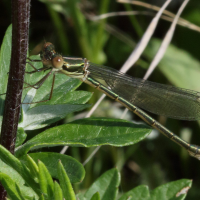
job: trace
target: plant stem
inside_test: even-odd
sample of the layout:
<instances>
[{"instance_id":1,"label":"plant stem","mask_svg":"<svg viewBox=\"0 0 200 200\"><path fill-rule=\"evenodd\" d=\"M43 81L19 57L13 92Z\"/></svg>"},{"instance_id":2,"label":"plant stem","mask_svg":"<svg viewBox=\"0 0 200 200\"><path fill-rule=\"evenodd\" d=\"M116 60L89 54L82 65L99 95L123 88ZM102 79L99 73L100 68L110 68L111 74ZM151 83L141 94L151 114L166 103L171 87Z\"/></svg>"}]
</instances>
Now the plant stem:
<instances>
[{"instance_id":1,"label":"plant stem","mask_svg":"<svg viewBox=\"0 0 200 200\"><path fill-rule=\"evenodd\" d=\"M28 36L30 13L29 15L30 9L30 0L13 0L12 3L12 22L13 26L12 35L12 46L11 61L8 82L7 91L5 103L4 114L2 124L0 143L3 146L7 149L13 154L14 154L15 143L18 125L20 111L21 97L23 89L23 84L26 62L26 58L28 46ZM6 193L3 187L0 184L0 200L5 199Z\"/></svg>"}]
</instances>

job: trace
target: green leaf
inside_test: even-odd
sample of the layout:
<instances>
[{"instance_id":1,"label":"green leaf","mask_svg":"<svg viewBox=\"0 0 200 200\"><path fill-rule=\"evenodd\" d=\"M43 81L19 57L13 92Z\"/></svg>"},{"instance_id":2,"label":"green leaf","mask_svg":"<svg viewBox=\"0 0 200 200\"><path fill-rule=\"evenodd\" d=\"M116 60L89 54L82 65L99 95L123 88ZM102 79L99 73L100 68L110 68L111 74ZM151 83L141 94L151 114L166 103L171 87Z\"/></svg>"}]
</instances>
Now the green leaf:
<instances>
[{"instance_id":1,"label":"green leaf","mask_svg":"<svg viewBox=\"0 0 200 200\"><path fill-rule=\"evenodd\" d=\"M40 200L45 200L45 198L43 194L42 194L39 199Z\"/></svg>"},{"instance_id":2,"label":"green leaf","mask_svg":"<svg viewBox=\"0 0 200 200\"><path fill-rule=\"evenodd\" d=\"M63 74L56 74L52 99L49 101L41 103L33 104L29 107L34 107L44 105L50 105L57 104L61 101L63 102L61 103L66 103L68 99L67 97L69 92L71 92L78 88L81 84L81 81L77 79L71 78ZM44 82L42 86L38 89L37 88L36 93L34 97L33 102L43 101L44 100L48 100L50 95L52 85L53 77L51 74ZM27 82L32 85L36 83L43 77L48 73L48 71L46 72L37 72L32 75L36 75L40 76L36 78L32 77L27 78L26 82ZM34 66L39 63L37 62L32 64L34 65ZM87 92L88 96L91 96L91 94ZM40 62L40 68L42 67ZM78 95L75 97L78 98Z\"/></svg>"},{"instance_id":3,"label":"green leaf","mask_svg":"<svg viewBox=\"0 0 200 200\"><path fill-rule=\"evenodd\" d=\"M192 182L191 180L183 179L181 180L180 180L168 183L160 186L150 192L147 186L143 185L136 187L122 195L119 199L120 200L162 200L184 200L186 196L188 190L191 186Z\"/></svg>"},{"instance_id":4,"label":"green leaf","mask_svg":"<svg viewBox=\"0 0 200 200\"><path fill-rule=\"evenodd\" d=\"M20 197L20 199L25 200L26 200L26 199L22 193L20 187L16 184L15 183L16 190L18 193Z\"/></svg>"},{"instance_id":5,"label":"green leaf","mask_svg":"<svg viewBox=\"0 0 200 200\"><path fill-rule=\"evenodd\" d=\"M43 147L57 146L61 145L80 146L88 147L102 145L125 146L129 145L134 144L140 141L150 134L151 128L145 125L138 124L134 124L125 120L116 119L96 118L88 118L74 121L70 123L55 127L47 130L36 136L23 145L16 149L16 153L17 157L19 157L25 154L31 149L37 149Z\"/></svg>"},{"instance_id":6,"label":"green leaf","mask_svg":"<svg viewBox=\"0 0 200 200\"><path fill-rule=\"evenodd\" d=\"M25 129L26 130L32 130L40 128L47 126L51 123L53 123L65 117L70 113L79 111L89 107L91 106L88 104L73 105L71 104L60 104L56 105L44 105L35 107L29 110L25 113L23 114L24 116L24 121L18 125L21 127Z\"/></svg>"},{"instance_id":7,"label":"green leaf","mask_svg":"<svg viewBox=\"0 0 200 200\"><path fill-rule=\"evenodd\" d=\"M97 192L92 196L91 200L101 200L100 197L100 196L99 192Z\"/></svg>"},{"instance_id":8,"label":"green leaf","mask_svg":"<svg viewBox=\"0 0 200 200\"><path fill-rule=\"evenodd\" d=\"M148 199L150 200L150 195L149 188L147 186L143 185L136 187L122 195L119 199L120 200L148 200Z\"/></svg>"},{"instance_id":9,"label":"green leaf","mask_svg":"<svg viewBox=\"0 0 200 200\"><path fill-rule=\"evenodd\" d=\"M62 161L59 161L58 166L58 174L60 185L62 189L64 198L68 200L76 200L75 194L74 192L71 184L67 174L61 162Z\"/></svg>"},{"instance_id":10,"label":"green leaf","mask_svg":"<svg viewBox=\"0 0 200 200\"><path fill-rule=\"evenodd\" d=\"M0 94L6 93L8 77L9 68L10 66L11 52L11 48L12 30L12 25L10 25L7 29L4 37L3 40L1 47L0 56L0 78L1 82L0 89ZM0 115L3 115L4 105L5 95L1 95L0 98ZM2 119L0 122L0 127L1 125L1 123Z\"/></svg>"},{"instance_id":11,"label":"green leaf","mask_svg":"<svg viewBox=\"0 0 200 200\"><path fill-rule=\"evenodd\" d=\"M191 186L192 185L192 181L191 180L183 179L181 180L180 180L168 183L158 187L151 192L151 196L150 200L158 200L163 199L161 200L166 200L170 199L170 200L174 199L179 200L184 200L186 196L188 190Z\"/></svg>"},{"instance_id":12,"label":"green leaf","mask_svg":"<svg viewBox=\"0 0 200 200\"><path fill-rule=\"evenodd\" d=\"M45 199L52 199L54 191L54 184L52 178L44 164L40 161L38 161L39 175L39 182L41 190L44 195Z\"/></svg>"},{"instance_id":13,"label":"green leaf","mask_svg":"<svg viewBox=\"0 0 200 200\"><path fill-rule=\"evenodd\" d=\"M85 171L83 165L80 163L75 159L69 156L56 153L40 152L42 153L30 153L29 155L36 163L38 159L42 161L45 165L52 177L58 179L58 173L57 168L58 162L60 159L62 163L64 168L68 175L70 180L70 182L74 183L82 181L85 175ZM22 160L24 164L27 165L27 157L26 155L22 157L20 157L21 162Z\"/></svg>"},{"instance_id":14,"label":"green leaf","mask_svg":"<svg viewBox=\"0 0 200 200\"><path fill-rule=\"evenodd\" d=\"M20 196L20 195L16 189L16 184L8 175L1 173L0 174L0 181L3 186L6 190L8 194L11 198L11 199L16 200L22 200Z\"/></svg>"},{"instance_id":15,"label":"green leaf","mask_svg":"<svg viewBox=\"0 0 200 200\"><path fill-rule=\"evenodd\" d=\"M36 163L31 157L32 156L27 155L23 156L25 157L27 162L26 163L26 167L27 165L29 169L33 179L38 183L40 181L38 179L39 169Z\"/></svg>"},{"instance_id":16,"label":"green leaf","mask_svg":"<svg viewBox=\"0 0 200 200\"><path fill-rule=\"evenodd\" d=\"M62 191L59 184L55 181L54 182L54 200L63 200L63 196Z\"/></svg>"},{"instance_id":17,"label":"green leaf","mask_svg":"<svg viewBox=\"0 0 200 200\"><path fill-rule=\"evenodd\" d=\"M57 94L57 96L58 98L53 101L52 100L48 103L51 104L59 104L63 103L68 104L83 104L87 102L88 102L92 95L92 93L91 92L83 91L71 91L69 92L65 95L60 95L60 96L59 98ZM63 90L58 91L61 92L61 91Z\"/></svg>"},{"instance_id":18,"label":"green leaf","mask_svg":"<svg viewBox=\"0 0 200 200\"><path fill-rule=\"evenodd\" d=\"M29 87L30 86L25 83L27 83L31 85L33 85L43 78L48 72L48 71L45 72L43 71L39 72L36 72L31 74L25 73L24 83L24 87L22 97L23 100L28 91L32 89L33 88ZM31 64L37 69L43 68L43 66L42 62L32 62L27 59L26 70L26 72L29 72L34 71L34 67L33 69L30 64ZM31 56L30 59L35 60L41 60L40 56L38 55L33 55L35 56ZM33 90L37 91L36 89Z\"/></svg>"},{"instance_id":19,"label":"green leaf","mask_svg":"<svg viewBox=\"0 0 200 200\"><path fill-rule=\"evenodd\" d=\"M25 140L27 136L27 134L25 133L23 128L18 128L17 133L17 135L15 147L17 147L21 145Z\"/></svg>"},{"instance_id":20,"label":"green leaf","mask_svg":"<svg viewBox=\"0 0 200 200\"><path fill-rule=\"evenodd\" d=\"M86 200L86 198L84 198L84 194L82 193L78 193L77 195L76 193L76 198L79 200Z\"/></svg>"},{"instance_id":21,"label":"green leaf","mask_svg":"<svg viewBox=\"0 0 200 200\"><path fill-rule=\"evenodd\" d=\"M117 169L112 169L106 172L95 181L92 185L86 192L84 196L87 199L91 199L93 195L97 192L99 192L101 199L102 200L112 200L116 199L116 194L117 196L118 189L120 182L120 175Z\"/></svg>"},{"instance_id":22,"label":"green leaf","mask_svg":"<svg viewBox=\"0 0 200 200\"><path fill-rule=\"evenodd\" d=\"M0 77L1 81L0 94L5 93L7 88L8 75L10 64L11 55L11 51L12 31L12 25L10 25L7 29L4 37L3 40L1 47L0 56ZM1 96L1 98L3 97L5 96ZM2 107L1 105L0 107Z\"/></svg>"},{"instance_id":23,"label":"green leaf","mask_svg":"<svg viewBox=\"0 0 200 200\"><path fill-rule=\"evenodd\" d=\"M13 155L5 148L1 145L0 146L0 159L5 163L14 169L18 172L21 172L22 168L23 168L19 160Z\"/></svg>"},{"instance_id":24,"label":"green leaf","mask_svg":"<svg viewBox=\"0 0 200 200\"><path fill-rule=\"evenodd\" d=\"M79 80L68 77L63 74L59 74L55 77L59 77L59 81L55 81L54 88L52 99L50 101L41 103L33 104L26 104L29 103L36 102L45 100L49 99L52 82L49 78L45 81L43 85L37 90L33 88L28 91L29 92L25 91L26 95L24 98L22 106L22 116L23 121L20 121L19 126L27 130L32 130L44 127L61 119L65 117L70 113L79 111L89 107L91 105L84 105L91 97L93 93L82 91L74 91L81 83ZM28 77L30 79L25 81L33 84L42 78L45 74L41 76L40 75L41 72L36 72L40 78L34 78L35 82L34 83L30 82L32 78ZM41 68L41 66L37 66L37 68ZM32 74L35 75L36 73ZM35 63L38 64L38 62Z\"/></svg>"}]
</instances>

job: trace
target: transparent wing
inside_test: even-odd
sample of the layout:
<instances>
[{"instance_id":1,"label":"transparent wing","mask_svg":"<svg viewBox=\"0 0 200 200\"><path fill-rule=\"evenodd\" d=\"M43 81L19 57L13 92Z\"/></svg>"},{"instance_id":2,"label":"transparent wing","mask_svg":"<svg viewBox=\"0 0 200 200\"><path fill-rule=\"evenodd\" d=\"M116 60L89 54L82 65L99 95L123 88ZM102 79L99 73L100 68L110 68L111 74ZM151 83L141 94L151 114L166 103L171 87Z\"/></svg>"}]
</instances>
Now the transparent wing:
<instances>
[{"instance_id":1,"label":"transparent wing","mask_svg":"<svg viewBox=\"0 0 200 200\"><path fill-rule=\"evenodd\" d=\"M114 69L107 67L91 63L88 69L90 72L89 76L95 79L101 79L105 81L107 85L112 91L125 99L135 105L150 112L160 115L166 116L172 118L180 119L185 120L196 120L200 119L200 92L189 90L167 85L152 82L137 78L134 78L118 71Z\"/></svg>"}]
</instances>

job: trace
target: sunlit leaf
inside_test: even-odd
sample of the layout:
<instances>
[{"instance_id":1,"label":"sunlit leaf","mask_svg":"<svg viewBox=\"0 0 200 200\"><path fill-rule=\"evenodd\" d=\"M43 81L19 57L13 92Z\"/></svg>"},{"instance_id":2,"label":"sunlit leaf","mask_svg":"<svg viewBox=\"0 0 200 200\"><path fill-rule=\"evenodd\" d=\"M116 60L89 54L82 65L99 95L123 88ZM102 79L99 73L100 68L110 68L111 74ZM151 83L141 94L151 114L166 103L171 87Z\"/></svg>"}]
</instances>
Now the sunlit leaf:
<instances>
[{"instance_id":1,"label":"sunlit leaf","mask_svg":"<svg viewBox=\"0 0 200 200\"><path fill-rule=\"evenodd\" d=\"M145 125L138 124L134 124L125 120L116 119L96 118L86 118L88 119L77 120L70 123L55 127L47 130L36 136L20 147L16 151L16 155L21 156L26 153L30 150L37 149L43 147L58 146L62 145L77 146L82 146L87 147L103 145L124 146L134 144L140 141L146 137L151 132L151 128Z\"/></svg>"}]
</instances>

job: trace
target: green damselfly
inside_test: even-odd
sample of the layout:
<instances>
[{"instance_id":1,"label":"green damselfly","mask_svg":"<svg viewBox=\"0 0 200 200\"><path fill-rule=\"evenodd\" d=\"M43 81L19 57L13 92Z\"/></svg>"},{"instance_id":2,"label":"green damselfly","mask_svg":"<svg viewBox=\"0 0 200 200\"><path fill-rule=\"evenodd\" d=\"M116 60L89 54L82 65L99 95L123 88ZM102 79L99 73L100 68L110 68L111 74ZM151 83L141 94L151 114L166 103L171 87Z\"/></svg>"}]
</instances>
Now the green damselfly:
<instances>
[{"instance_id":1,"label":"green damselfly","mask_svg":"<svg viewBox=\"0 0 200 200\"><path fill-rule=\"evenodd\" d=\"M31 65L35 70L27 73L33 73L44 70L51 70L41 80L31 87L38 89L53 71L53 79L49 101L52 96L55 77L56 72L62 73L70 77L79 79L104 93L111 98L120 103L137 115L148 124L188 151L190 155L200 160L200 146L190 144L185 141L170 131L142 110L140 108L156 114L183 120L196 120L200 119L200 93L195 91L180 88L156 83L137 78L131 77L114 69L89 62L86 58L72 57L64 57L56 53L53 44L48 42L44 44L41 56L41 60L37 60L43 62L44 67L40 69L36 69L33 65Z\"/></svg>"}]
</instances>

